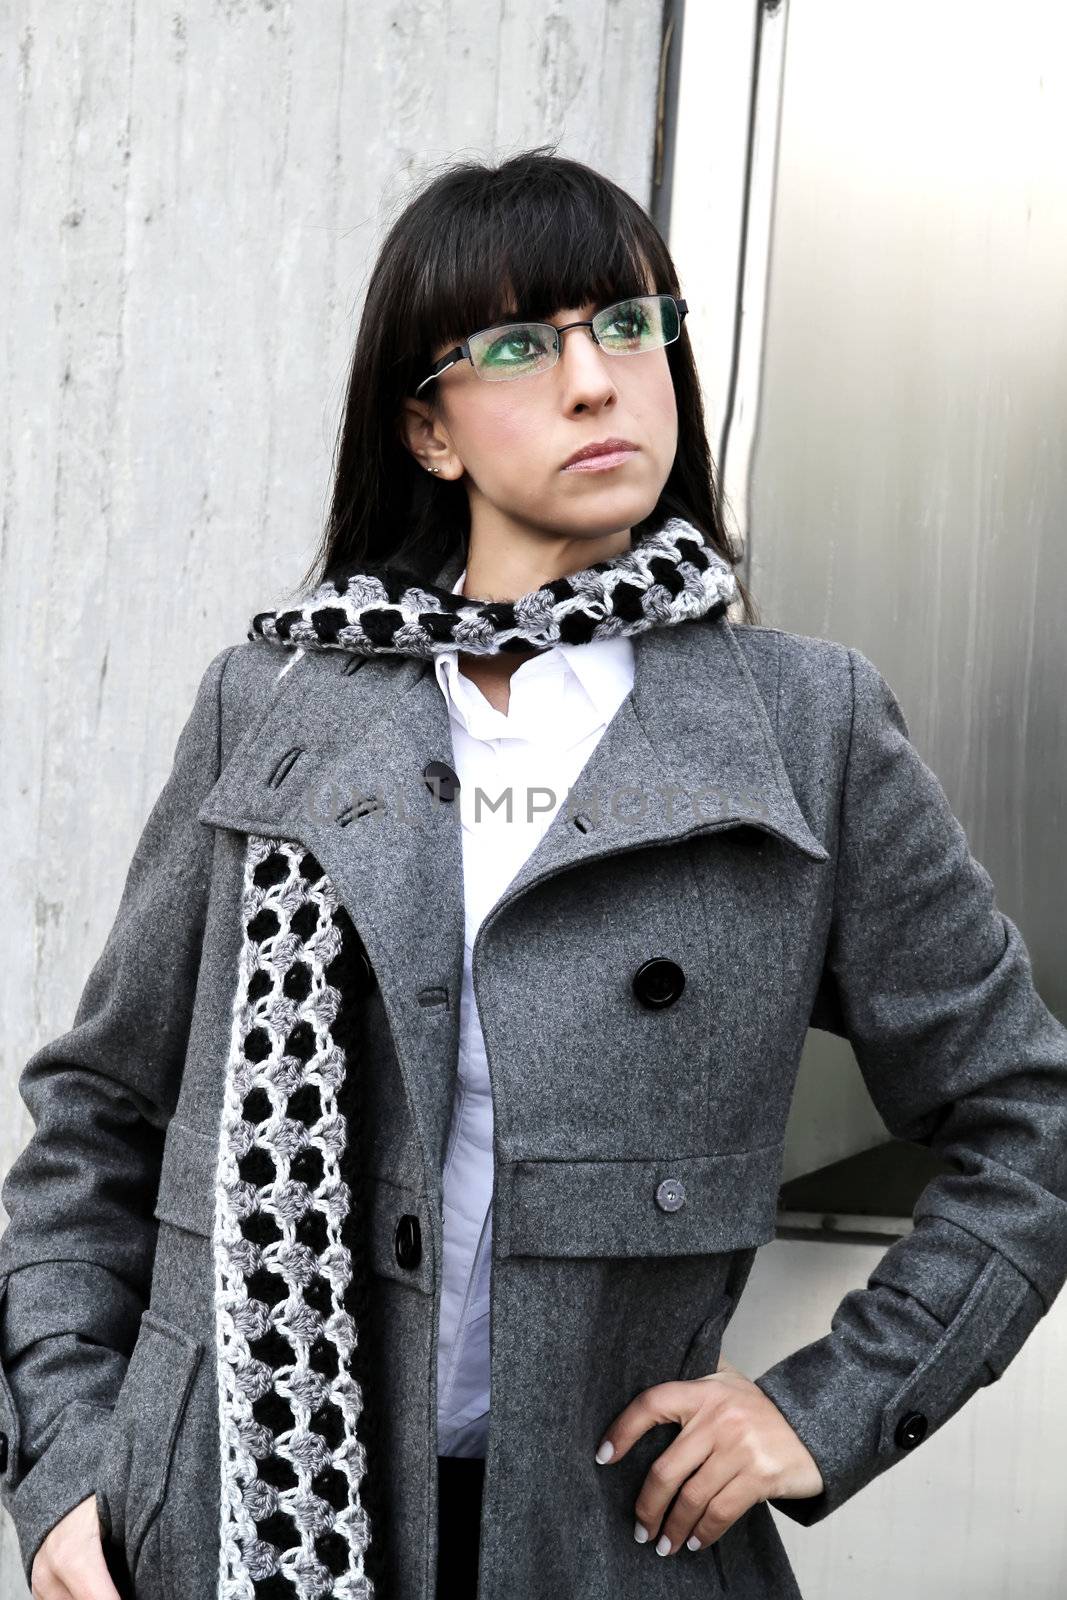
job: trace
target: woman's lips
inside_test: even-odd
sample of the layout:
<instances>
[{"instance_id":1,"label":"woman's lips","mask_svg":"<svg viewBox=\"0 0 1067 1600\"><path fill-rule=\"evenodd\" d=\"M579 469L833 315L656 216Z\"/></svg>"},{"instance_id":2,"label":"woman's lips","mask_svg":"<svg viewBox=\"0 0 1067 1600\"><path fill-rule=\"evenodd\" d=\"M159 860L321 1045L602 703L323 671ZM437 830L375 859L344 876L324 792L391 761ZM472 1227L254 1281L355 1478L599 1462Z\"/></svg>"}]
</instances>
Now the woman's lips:
<instances>
[{"instance_id":1,"label":"woman's lips","mask_svg":"<svg viewBox=\"0 0 1067 1600\"><path fill-rule=\"evenodd\" d=\"M627 449L614 451L578 460L561 470L568 472L592 472L605 470L618 465L629 459L638 452L634 449Z\"/></svg>"}]
</instances>

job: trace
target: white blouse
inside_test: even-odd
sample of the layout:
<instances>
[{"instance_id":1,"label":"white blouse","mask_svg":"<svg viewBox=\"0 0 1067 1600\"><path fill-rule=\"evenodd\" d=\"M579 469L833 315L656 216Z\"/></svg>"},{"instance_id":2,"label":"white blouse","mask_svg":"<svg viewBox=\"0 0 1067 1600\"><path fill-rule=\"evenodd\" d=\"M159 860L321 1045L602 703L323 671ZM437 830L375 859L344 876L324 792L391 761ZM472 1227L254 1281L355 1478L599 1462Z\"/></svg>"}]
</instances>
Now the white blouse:
<instances>
[{"instance_id":1,"label":"white blouse","mask_svg":"<svg viewBox=\"0 0 1067 1600\"><path fill-rule=\"evenodd\" d=\"M633 682L633 646L628 636L577 645L562 644L522 662L511 676L507 716L495 709L472 681L460 672L455 651L437 653L433 664L449 710L462 828L465 940L457 1082L443 1173L443 1273L437 1371L438 1454L485 1457L489 1414L489 1294L493 1173L493 1104L484 1043L473 991L471 957L478 926L537 844ZM452 587L461 593L466 570Z\"/></svg>"}]
</instances>

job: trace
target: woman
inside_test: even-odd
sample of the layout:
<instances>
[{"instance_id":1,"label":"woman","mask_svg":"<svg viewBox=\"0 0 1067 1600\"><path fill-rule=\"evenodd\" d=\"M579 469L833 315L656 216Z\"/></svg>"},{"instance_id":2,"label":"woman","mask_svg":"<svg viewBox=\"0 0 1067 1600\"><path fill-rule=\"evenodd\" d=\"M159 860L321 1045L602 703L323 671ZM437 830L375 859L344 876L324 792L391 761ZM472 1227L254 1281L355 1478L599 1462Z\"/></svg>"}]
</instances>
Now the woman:
<instances>
[{"instance_id":1,"label":"woman","mask_svg":"<svg viewBox=\"0 0 1067 1600\"><path fill-rule=\"evenodd\" d=\"M1067 1033L1034 992L1027 953L876 668L858 650L758 625L721 523L677 274L642 208L601 175L542 150L491 167L455 166L413 199L384 242L361 316L326 538L294 604L254 617L248 639L213 658L132 864L115 925L68 1034L37 1051L20 1082L38 1128L3 1186L11 1222L1 1244L3 1491L41 1600L180 1597L685 1596L783 1597L799 1593L767 1502L804 1525L819 1521L939 1427L1012 1360L1066 1277L1062 1160L1067 1104ZM719 1355L758 1246L773 1237L786 1119L808 1024L846 1035L891 1133L927 1143L959 1166L923 1191L914 1228L840 1304L829 1333L752 1380Z\"/></svg>"}]
</instances>

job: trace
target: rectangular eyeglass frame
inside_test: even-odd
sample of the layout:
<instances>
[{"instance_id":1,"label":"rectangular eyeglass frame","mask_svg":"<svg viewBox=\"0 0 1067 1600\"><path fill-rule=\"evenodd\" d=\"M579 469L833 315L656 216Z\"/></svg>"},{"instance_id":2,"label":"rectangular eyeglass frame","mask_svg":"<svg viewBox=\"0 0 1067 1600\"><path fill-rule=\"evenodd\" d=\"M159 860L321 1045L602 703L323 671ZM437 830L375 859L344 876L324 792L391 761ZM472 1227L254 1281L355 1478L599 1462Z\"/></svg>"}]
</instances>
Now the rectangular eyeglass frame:
<instances>
[{"instance_id":1,"label":"rectangular eyeglass frame","mask_svg":"<svg viewBox=\"0 0 1067 1600\"><path fill-rule=\"evenodd\" d=\"M638 300L672 300L678 314L679 326L675 339L680 336L682 325L688 310L687 301L665 293L664 295L632 295L603 308L595 314L594 319L583 319L559 327L533 319L511 318L475 331L440 358L434 365L430 373L419 383L414 392L416 396L423 387L461 359L467 359L477 373L470 351L470 341L495 330L518 326L534 326L547 329L555 336L556 356L557 361L561 350L560 335L568 329L581 326L590 328L591 336L600 345L592 323L604 313ZM633 352L619 352L608 350L608 354L614 355ZM654 348L665 348L674 339Z\"/></svg>"}]
</instances>

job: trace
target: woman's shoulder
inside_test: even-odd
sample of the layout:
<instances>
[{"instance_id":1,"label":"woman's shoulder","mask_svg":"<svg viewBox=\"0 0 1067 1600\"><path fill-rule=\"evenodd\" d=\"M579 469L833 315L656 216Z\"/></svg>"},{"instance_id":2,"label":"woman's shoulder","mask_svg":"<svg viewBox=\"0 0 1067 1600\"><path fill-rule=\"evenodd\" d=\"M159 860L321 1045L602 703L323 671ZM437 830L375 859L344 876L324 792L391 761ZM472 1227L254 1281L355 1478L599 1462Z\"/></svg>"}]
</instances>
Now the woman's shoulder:
<instances>
[{"instance_id":1,"label":"woman's shoulder","mask_svg":"<svg viewBox=\"0 0 1067 1600\"><path fill-rule=\"evenodd\" d=\"M849 672L850 647L836 640L789 630L769 625L737 622L731 624L734 635L749 656L760 661L785 662L800 669L805 667L809 670L824 669Z\"/></svg>"},{"instance_id":2,"label":"woman's shoulder","mask_svg":"<svg viewBox=\"0 0 1067 1600\"><path fill-rule=\"evenodd\" d=\"M258 724L268 711L287 669L295 665L302 652L285 650L262 639L246 640L226 645L215 653L203 669L189 716L185 736L189 742L198 739L216 742L222 752L230 751L245 731Z\"/></svg>"},{"instance_id":3,"label":"woman's shoulder","mask_svg":"<svg viewBox=\"0 0 1067 1600\"><path fill-rule=\"evenodd\" d=\"M732 623L732 632L761 691L779 698L786 695L808 696L825 707L830 702L842 699L851 706L853 673L859 652L835 640L762 624Z\"/></svg>"},{"instance_id":4,"label":"woman's shoulder","mask_svg":"<svg viewBox=\"0 0 1067 1600\"><path fill-rule=\"evenodd\" d=\"M220 654L225 658L224 675L224 695L233 703L249 697L255 700L269 698L289 667L290 669L305 652L282 647L271 641L256 637L228 645Z\"/></svg>"},{"instance_id":5,"label":"woman's shoulder","mask_svg":"<svg viewBox=\"0 0 1067 1600\"><path fill-rule=\"evenodd\" d=\"M857 721L890 719L909 738L907 720L893 687L876 664L864 651L836 640L765 625L739 623L731 628L778 730L786 726L801 736L833 724L851 729Z\"/></svg>"}]
</instances>

